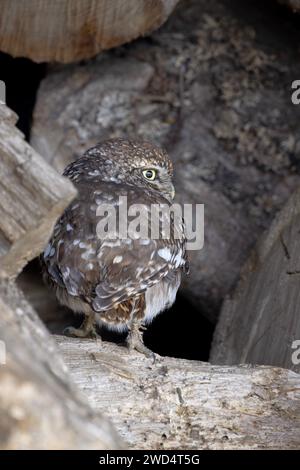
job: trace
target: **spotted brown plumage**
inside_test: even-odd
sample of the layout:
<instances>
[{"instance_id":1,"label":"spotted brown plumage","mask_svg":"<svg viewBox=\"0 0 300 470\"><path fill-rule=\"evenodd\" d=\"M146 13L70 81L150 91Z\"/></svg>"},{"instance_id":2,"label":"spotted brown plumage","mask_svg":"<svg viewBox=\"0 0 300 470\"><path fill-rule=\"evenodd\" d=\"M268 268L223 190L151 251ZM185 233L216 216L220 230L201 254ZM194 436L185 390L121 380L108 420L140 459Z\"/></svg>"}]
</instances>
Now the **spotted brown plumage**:
<instances>
[{"instance_id":1,"label":"spotted brown plumage","mask_svg":"<svg viewBox=\"0 0 300 470\"><path fill-rule=\"evenodd\" d=\"M75 185L78 191L78 196L69 206L56 224L51 238L41 258L44 269L44 276L54 289L60 302L73 310L85 314L85 319L80 329L69 328L68 333L83 337L94 332L95 323L119 330L129 330L128 341L129 345L143 352L148 352L142 342L140 327L142 323L149 323L155 316L173 303L180 283L182 271L187 269L184 228L182 220L178 221L171 211L170 233L165 233L161 223L165 213L153 212L153 208L170 207L174 193L172 182L172 165L168 156L163 150L148 142L114 139L97 145L67 167L64 173ZM148 217L149 224L156 223L159 231L159 238L129 236L122 238L117 225L99 237L99 210L108 205L114 209L118 220L120 212L126 210L137 203L143 212L143 218Z\"/></svg>"}]
</instances>

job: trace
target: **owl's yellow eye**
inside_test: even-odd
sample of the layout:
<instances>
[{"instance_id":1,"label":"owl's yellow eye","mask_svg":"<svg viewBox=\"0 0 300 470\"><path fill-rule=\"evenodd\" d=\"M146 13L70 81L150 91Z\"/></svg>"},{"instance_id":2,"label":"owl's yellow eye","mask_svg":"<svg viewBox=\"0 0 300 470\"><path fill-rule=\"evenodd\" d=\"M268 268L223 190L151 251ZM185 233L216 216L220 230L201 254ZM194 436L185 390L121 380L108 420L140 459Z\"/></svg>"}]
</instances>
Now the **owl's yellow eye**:
<instances>
[{"instance_id":1,"label":"owl's yellow eye","mask_svg":"<svg viewBox=\"0 0 300 470\"><path fill-rule=\"evenodd\" d=\"M151 181L155 180L156 176L156 171L152 169L147 169L142 171L143 175L146 179Z\"/></svg>"}]
</instances>

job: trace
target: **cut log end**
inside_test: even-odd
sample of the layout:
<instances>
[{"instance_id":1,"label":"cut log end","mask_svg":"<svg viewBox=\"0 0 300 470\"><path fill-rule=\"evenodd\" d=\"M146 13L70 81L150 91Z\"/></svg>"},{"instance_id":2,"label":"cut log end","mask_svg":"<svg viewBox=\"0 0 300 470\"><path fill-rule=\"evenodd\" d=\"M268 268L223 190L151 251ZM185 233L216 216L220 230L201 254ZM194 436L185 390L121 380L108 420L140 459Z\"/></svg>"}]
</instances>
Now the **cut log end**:
<instances>
[{"instance_id":1,"label":"cut log end","mask_svg":"<svg viewBox=\"0 0 300 470\"><path fill-rule=\"evenodd\" d=\"M65 63L89 58L104 50L120 45L150 32L160 26L168 17L179 0L116 0L112 2L108 0L100 0L96 2L92 0L63 0L47 2L36 0L13 2L9 0L2 0L1 5L0 30L0 49L16 57L27 57L37 62L56 61Z\"/></svg>"}]
</instances>

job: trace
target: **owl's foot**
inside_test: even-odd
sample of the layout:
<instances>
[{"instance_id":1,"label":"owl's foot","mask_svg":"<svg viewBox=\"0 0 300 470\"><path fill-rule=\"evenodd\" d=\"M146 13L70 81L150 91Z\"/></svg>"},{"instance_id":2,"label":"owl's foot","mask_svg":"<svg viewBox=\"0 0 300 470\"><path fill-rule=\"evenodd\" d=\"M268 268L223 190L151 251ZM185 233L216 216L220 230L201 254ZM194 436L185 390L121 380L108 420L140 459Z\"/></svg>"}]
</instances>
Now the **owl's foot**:
<instances>
[{"instance_id":1,"label":"owl's foot","mask_svg":"<svg viewBox=\"0 0 300 470\"><path fill-rule=\"evenodd\" d=\"M91 315L87 315L89 316L85 316L84 320L79 328L76 328L71 326L64 329L63 333L68 336L72 336L80 338L84 338L89 337L89 338L101 340L101 336L97 333L96 328L94 317Z\"/></svg>"},{"instance_id":2,"label":"owl's foot","mask_svg":"<svg viewBox=\"0 0 300 470\"><path fill-rule=\"evenodd\" d=\"M67 327L63 330L63 334L70 336L81 338L88 338L97 339L101 340L101 336L96 332L96 328L94 328L88 331L84 329L80 328L76 328L71 326Z\"/></svg>"},{"instance_id":3,"label":"owl's foot","mask_svg":"<svg viewBox=\"0 0 300 470\"><path fill-rule=\"evenodd\" d=\"M141 329L140 327L136 327L136 325L133 325L129 330L129 332L126 341L129 351L133 351L135 350L143 354L148 358L152 358L154 363L156 357L154 353L148 348L144 345ZM147 328L141 327L145 330Z\"/></svg>"}]
</instances>

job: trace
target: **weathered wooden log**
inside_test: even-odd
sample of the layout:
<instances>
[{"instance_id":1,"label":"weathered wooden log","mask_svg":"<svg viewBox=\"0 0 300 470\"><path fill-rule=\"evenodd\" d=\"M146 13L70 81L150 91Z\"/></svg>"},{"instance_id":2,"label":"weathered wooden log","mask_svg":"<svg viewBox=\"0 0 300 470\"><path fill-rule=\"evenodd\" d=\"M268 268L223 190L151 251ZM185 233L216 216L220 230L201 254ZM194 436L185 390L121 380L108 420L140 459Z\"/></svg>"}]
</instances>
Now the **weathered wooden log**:
<instances>
[{"instance_id":1,"label":"weathered wooden log","mask_svg":"<svg viewBox=\"0 0 300 470\"><path fill-rule=\"evenodd\" d=\"M0 30L0 50L15 56L27 57L38 62L52 61L65 62L70 62L88 58L104 50L127 42L140 36L148 33L160 26L169 16L177 4L178 0L68 0L56 0L49 2L42 0L1 0Z\"/></svg>"},{"instance_id":2,"label":"weathered wooden log","mask_svg":"<svg viewBox=\"0 0 300 470\"><path fill-rule=\"evenodd\" d=\"M12 278L16 277L26 263L41 252L51 233L54 224L64 209L77 193L68 179L59 176L56 171L25 142L22 134L15 126L17 116L2 103L0 109L0 276Z\"/></svg>"},{"instance_id":3,"label":"weathered wooden log","mask_svg":"<svg viewBox=\"0 0 300 470\"><path fill-rule=\"evenodd\" d=\"M125 448L160 449L223 449L234 448L239 449L254 448L292 449L299 448L300 438L300 376L290 371L268 367L225 367L178 359L158 357L155 363L139 354L129 353L126 348L112 343L87 340L80 340L57 336L56 340L62 355L58 354L56 345L32 309L12 284L0 283L0 322L1 340L5 341L7 354L6 365L0 365L0 449L99 448L120 448L122 444L107 419L113 422L115 428L123 438ZM80 395L72 384L77 383Z\"/></svg>"},{"instance_id":4,"label":"weathered wooden log","mask_svg":"<svg viewBox=\"0 0 300 470\"><path fill-rule=\"evenodd\" d=\"M290 371L268 367L223 367L192 361L170 358L158 358L155 363L139 354L131 353L120 346L105 342L101 344L91 340L80 340L57 336L57 340L65 362L69 366L72 377L94 408L103 412L111 418L115 426L130 448L145 449L298 449L300 444L300 376Z\"/></svg>"},{"instance_id":5,"label":"weathered wooden log","mask_svg":"<svg viewBox=\"0 0 300 470\"><path fill-rule=\"evenodd\" d=\"M267 232L258 243L245 266L236 290L228 297L224 303L214 337L211 353L211 362L219 364L255 363L266 364L284 367L300 372L300 317L299 313L300 297L300 266L299 262L300 240L299 234L300 224L300 191L298 190L292 196L276 218Z\"/></svg>"},{"instance_id":6,"label":"weathered wooden log","mask_svg":"<svg viewBox=\"0 0 300 470\"><path fill-rule=\"evenodd\" d=\"M77 390L70 378L69 373L60 356L55 343L34 311L13 283L0 280L0 337L1 343L0 384L0 449L104 449L121 448L121 443L116 433L106 418L94 412L88 402ZM4 353L6 349L6 359Z\"/></svg>"},{"instance_id":7,"label":"weathered wooden log","mask_svg":"<svg viewBox=\"0 0 300 470\"><path fill-rule=\"evenodd\" d=\"M216 320L222 299L233 287L255 241L300 181L299 175L295 170L300 139L300 132L295 124L300 118L300 107L293 106L289 98L291 78L300 75L297 42L290 37L291 28L274 23L265 10L248 5L251 14L247 14L246 9L237 7L238 2L211 2L203 0L188 0L179 6L163 29L154 33L152 42L137 41L124 49L120 55L110 52L82 66L70 66L54 71L43 81L38 95L31 144L59 171L100 140L115 136L137 136L155 141L167 148L174 162L176 191L181 202L205 203L205 244L203 250L191 253L190 275L185 280L182 291L194 305L212 320Z\"/></svg>"}]
</instances>

